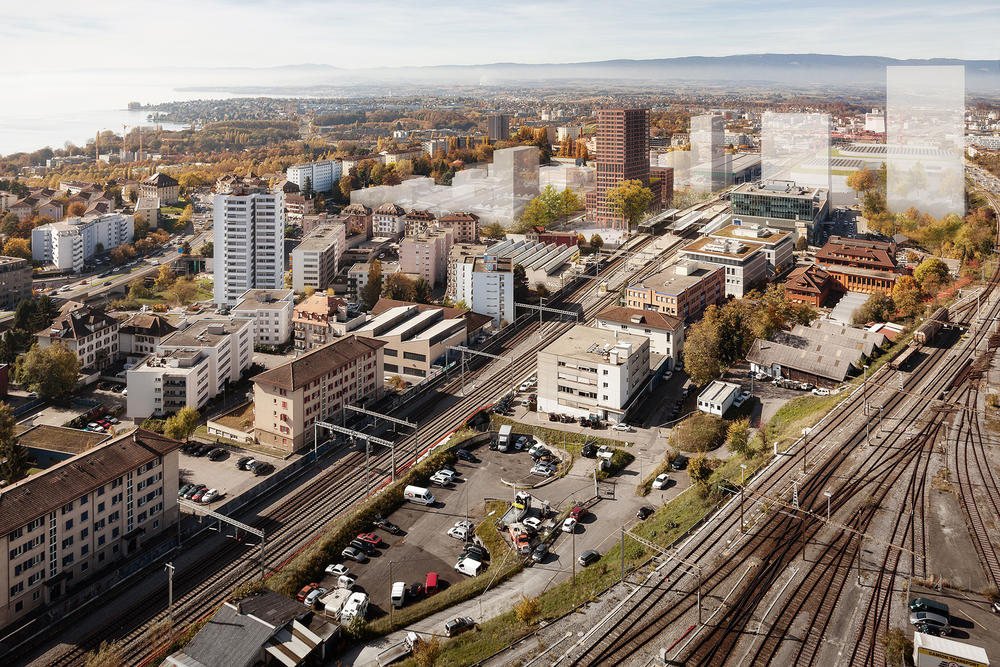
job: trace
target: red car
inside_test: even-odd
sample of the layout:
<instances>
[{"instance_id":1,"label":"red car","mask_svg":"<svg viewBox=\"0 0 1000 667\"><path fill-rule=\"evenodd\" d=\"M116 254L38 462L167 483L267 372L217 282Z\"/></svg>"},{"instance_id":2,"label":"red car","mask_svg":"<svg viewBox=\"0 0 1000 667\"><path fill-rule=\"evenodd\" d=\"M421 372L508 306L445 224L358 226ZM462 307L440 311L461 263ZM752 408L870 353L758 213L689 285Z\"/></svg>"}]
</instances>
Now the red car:
<instances>
[{"instance_id":1,"label":"red car","mask_svg":"<svg viewBox=\"0 0 1000 667\"><path fill-rule=\"evenodd\" d=\"M384 544L382 539L377 535L373 533L362 533L357 536L357 539L361 540L361 541L376 547L382 546Z\"/></svg>"},{"instance_id":2,"label":"red car","mask_svg":"<svg viewBox=\"0 0 1000 667\"><path fill-rule=\"evenodd\" d=\"M569 516L578 521L587 514L587 510L582 507L578 506L571 511Z\"/></svg>"},{"instance_id":3,"label":"red car","mask_svg":"<svg viewBox=\"0 0 1000 667\"><path fill-rule=\"evenodd\" d=\"M314 590L319 589L319 584L314 582L306 585L299 592L296 597L300 601L304 601L307 596Z\"/></svg>"}]
</instances>

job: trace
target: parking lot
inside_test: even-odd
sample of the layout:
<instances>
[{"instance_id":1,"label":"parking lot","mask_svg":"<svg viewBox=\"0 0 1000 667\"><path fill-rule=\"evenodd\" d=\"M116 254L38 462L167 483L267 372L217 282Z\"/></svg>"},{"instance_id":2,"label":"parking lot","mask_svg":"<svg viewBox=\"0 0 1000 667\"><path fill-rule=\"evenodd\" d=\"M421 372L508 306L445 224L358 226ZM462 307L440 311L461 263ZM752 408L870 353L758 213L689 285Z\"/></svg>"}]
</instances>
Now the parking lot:
<instances>
[{"instance_id":1,"label":"parking lot","mask_svg":"<svg viewBox=\"0 0 1000 667\"><path fill-rule=\"evenodd\" d=\"M219 491L220 496L206 506L213 509L262 482L265 476L255 476L252 472L237 469L236 464L241 457L251 456L256 460L264 461L274 466L274 470L270 475L293 462L298 458L280 459L224 445L219 446L226 451L224 458L214 461L207 456L197 457L182 451L179 458L179 482L181 486L188 483L201 484Z\"/></svg>"}]
</instances>

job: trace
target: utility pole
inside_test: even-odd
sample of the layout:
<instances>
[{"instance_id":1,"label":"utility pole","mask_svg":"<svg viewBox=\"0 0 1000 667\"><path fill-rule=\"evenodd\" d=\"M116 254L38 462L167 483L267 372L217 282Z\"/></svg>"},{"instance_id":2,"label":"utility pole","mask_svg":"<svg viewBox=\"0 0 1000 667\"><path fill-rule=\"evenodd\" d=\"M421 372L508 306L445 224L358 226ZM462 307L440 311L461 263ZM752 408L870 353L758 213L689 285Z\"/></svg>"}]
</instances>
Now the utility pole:
<instances>
[{"instance_id":1,"label":"utility pole","mask_svg":"<svg viewBox=\"0 0 1000 667\"><path fill-rule=\"evenodd\" d=\"M832 494L827 490L824 494L826 498L827 502L827 522L830 522L831 518L831 500Z\"/></svg>"},{"instance_id":2,"label":"utility pole","mask_svg":"<svg viewBox=\"0 0 1000 667\"><path fill-rule=\"evenodd\" d=\"M625 544L624 540L625 534L625 528L623 523L621 529L621 582L623 585L625 577Z\"/></svg>"},{"instance_id":3,"label":"utility pole","mask_svg":"<svg viewBox=\"0 0 1000 667\"><path fill-rule=\"evenodd\" d=\"M575 586L575 573L576 567L575 544L575 540L576 528L574 524L572 535L572 585Z\"/></svg>"},{"instance_id":4,"label":"utility pole","mask_svg":"<svg viewBox=\"0 0 1000 667\"><path fill-rule=\"evenodd\" d=\"M173 577L175 568L172 562L165 564L165 569L168 575L168 611L171 629L173 626L174 621L173 612Z\"/></svg>"},{"instance_id":5,"label":"utility pole","mask_svg":"<svg viewBox=\"0 0 1000 667\"><path fill-rule=\"evenodd\" d=\"M393 619L393 610L394 606L392 598L393 576L392 572L393 568L393 561L390 560L389 565L389 575L390 597L389 611L390 613L390 628L392 627ZM404 594L405 596L405 589Z\"/></svg>"},{"instance_id":6,"label":"utility pole","mask_svg":"<svg viewBox=\"0 0 1000 667\"><path fill-rule=\"evenodd\" d=\"M740 464L741 472L740 497L740 518L741 532L745 533L746 532L744 516L744 505L745 485L744 481L745 477L746 464Z\"/></svg>"}]
</instances>

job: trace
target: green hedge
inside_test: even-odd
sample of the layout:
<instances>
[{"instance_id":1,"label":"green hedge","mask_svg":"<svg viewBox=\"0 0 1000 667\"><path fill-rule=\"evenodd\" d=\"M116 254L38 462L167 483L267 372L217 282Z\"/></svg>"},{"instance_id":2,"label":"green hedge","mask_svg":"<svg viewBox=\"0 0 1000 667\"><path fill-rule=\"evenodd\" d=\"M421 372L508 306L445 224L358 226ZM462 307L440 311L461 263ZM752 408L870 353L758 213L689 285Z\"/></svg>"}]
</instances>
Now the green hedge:
<instances>
[{"instance_id":1,"label":"green hedge","mask_svg":"<svg viewBox=\"0 0 1000 667\"><path fill-rule=\"evenodd\" d=\"M612 457L606 470L598 468L597 476L599 480L603 480L618 474L628 466L635 458L633 454L622 449L614 448Z\"/></svg>"}]
</instances>

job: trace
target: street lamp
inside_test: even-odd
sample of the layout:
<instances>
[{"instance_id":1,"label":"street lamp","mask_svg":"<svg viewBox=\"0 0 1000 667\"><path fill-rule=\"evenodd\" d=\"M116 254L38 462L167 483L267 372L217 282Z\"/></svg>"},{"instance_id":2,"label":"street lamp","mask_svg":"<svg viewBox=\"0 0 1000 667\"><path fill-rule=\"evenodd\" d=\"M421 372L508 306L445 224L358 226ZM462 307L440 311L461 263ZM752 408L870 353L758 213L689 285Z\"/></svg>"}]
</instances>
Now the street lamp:
<instances>
[{"instance_id":1,"label":"street lamp","mask_svg":"<svg viewBox=\"0 0 1000 667\"><path fill-rule=\"evenodd\" d=\"M826 491L823 493L827 500L827 522L830 522L831 516L831 502L832 492Z\"/></svg>"},{"instance_id":2,"label":"street lamp","mask_svg":"<svg viewBox=\"0 0 1000 667\"><path fill-rule=\"evenodd\" d=\"M745 486L744 482L745 476L746 464L740 464L741 474L740 499L741 532L745 533L744 508L744 504Z\"/></svg>"}]
</instances>

